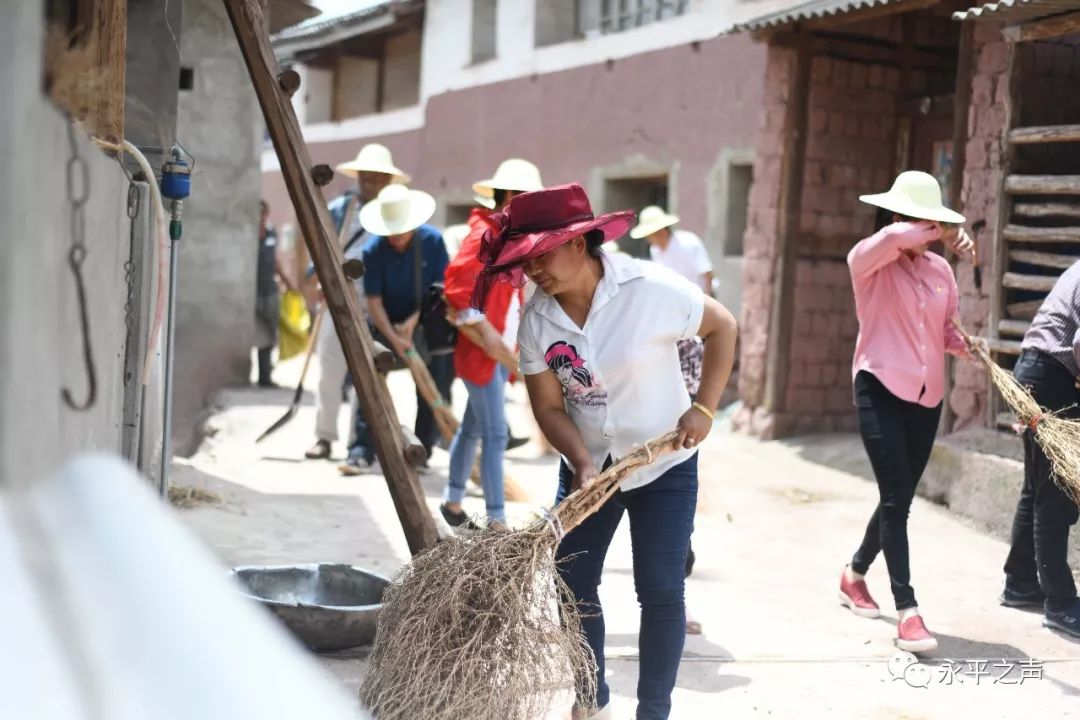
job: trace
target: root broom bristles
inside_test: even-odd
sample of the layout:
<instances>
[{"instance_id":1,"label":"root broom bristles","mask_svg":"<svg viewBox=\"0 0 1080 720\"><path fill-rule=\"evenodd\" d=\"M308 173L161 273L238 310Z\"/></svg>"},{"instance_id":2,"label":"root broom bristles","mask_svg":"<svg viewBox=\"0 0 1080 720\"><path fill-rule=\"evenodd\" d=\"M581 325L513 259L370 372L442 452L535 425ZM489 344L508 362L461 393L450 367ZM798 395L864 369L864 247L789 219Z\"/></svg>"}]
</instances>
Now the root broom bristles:
<instances>
[{"instance_id":1,"label":"root broom bristles","mask_svg":"<svg viewBox=\"0 0 1080 720\"><path fill-rule=\"evenodd\" d=\"M1020 425L1033 431L1035 438L1051 462L1055 481L1064 492L1076 502L1080 502L1080 422L1064 418L1042 408L1035 400L1029 390L1025 387L1009 372L997 364L982 347L978 346L960 325L953 322L964 337L971 351L987 368L992 382L1016 417Z\"/></svg>"},{"instance_id":2,"label":"root broom bristles","mask_svg":"<svg viewBox=\"0 0 1080 720\"><path fill-rule=\"evenodd\" d=\"M360 691L360 699L378 720L536 720L549 714L557 698L576 693L576 703L592 707L595 697L595 660L582 634L578 609L557 572L555 553L559 541L614 494L624 478L673 448L676 433L669 433L636 449L610 467L589 488L575 492L550 513L517 531L488 530L454 536L413 559L399 574L385 594L370 665Z\"/></svg>"}]
</instances>

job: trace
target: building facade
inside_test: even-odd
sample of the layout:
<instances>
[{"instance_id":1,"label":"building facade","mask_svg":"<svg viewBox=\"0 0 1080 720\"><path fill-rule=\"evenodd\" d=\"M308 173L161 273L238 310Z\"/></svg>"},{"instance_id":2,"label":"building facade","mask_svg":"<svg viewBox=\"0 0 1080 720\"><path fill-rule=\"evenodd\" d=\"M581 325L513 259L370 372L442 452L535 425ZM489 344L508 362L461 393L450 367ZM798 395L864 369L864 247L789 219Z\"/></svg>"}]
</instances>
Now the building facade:
<instances>
[{"instance_id":1,"label":"building facade","mask_svg":"<svg viewBox=\"0 0 1080 720\"><path fill-rule=\"evenodd\" d=\"M281 62L297 69L303 81L293 100L314 162L334 164L352 157L365 142L380 141L392 150L396 164L411 174L414 186L433 194L439 202L436 224L462 223L473 205L471 183L490 175L501 160L518 155L538 163L547 185L575 181L584 184L597 211L662 204L681 216L683 227L699 234L707 244L719 281L718 297L737 313L742 299L742 246L767 50L744 36L717 36L731 24L731 3L701 0L620 4L595 0L439 0L422 3L372 3L343 17L310 22L276 35L275 48ZM263 192L278 226L292 223L292 211L272 148L264 152ZM648 253L645 243L626 240L619 246L639 256ZM339 176L327 189L328 198L348 187L349 179Z\"/></svg>"}]
</instances>

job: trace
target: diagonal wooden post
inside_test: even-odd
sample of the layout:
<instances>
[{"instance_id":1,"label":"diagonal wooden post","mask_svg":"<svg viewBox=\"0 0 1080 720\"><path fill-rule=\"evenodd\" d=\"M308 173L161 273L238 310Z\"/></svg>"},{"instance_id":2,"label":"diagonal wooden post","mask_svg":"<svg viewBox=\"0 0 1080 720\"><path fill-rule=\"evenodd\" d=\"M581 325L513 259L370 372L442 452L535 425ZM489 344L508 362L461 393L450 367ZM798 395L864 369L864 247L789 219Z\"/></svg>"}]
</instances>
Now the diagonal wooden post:
<instances>
[{"instance_id":1,"label":"diagonal wooden post","mask_svg":"<svg viewBox=\"0 0 1080 720\"><path fill-rule=\"evenodd\" d=\"M414 555L437 542L436 526L426 504L415 469L406 461L405 446L395 408L374 364L374 344L342 266L342 254L334 239L333 224L313 174L314 170L290 100L291 76L279 83L279 68L267 35L263 11L259 0L223 0L254 86L296 215L325 296L326 304L341 343L362 410L369 421L375 449L411 551Z\"/></svg>"}]
</instances>

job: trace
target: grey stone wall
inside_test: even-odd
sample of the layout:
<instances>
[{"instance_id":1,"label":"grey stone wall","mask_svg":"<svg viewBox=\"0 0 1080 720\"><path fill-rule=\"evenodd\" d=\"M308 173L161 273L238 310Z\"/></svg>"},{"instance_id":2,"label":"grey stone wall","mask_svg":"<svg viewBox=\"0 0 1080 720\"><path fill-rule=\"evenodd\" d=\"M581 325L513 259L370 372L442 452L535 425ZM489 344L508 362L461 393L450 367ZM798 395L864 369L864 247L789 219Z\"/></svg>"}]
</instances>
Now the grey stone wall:
<instances>
[{"instance_id":1,"label":"grey stone wall","mask_svg":"<svg viewBox=\"0 0 1080 720\"><path fill-rule=\"evenodd\" d=\"M177 138L196 158L192 196L185 203L179 266L173 434L175 452L182 454L192 447L201 413L220 387L247 382L250 371L250 351L254 337L255 263L258 231L262 129L261 114L229 20L220 0L185 0L180 64L194 70L194 88L179 94Z\"/></svg>"}]
</instances>

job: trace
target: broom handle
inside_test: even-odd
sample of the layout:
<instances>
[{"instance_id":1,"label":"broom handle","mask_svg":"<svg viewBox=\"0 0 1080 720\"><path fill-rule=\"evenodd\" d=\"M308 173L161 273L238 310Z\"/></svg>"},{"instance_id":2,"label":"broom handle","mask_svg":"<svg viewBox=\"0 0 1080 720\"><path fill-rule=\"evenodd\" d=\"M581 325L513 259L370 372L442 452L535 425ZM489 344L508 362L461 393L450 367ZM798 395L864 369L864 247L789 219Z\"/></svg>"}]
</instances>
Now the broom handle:
<instances>
[{"instance_id":1,"label":"broom handle","mask_svg":"<svg viewBox=\"0 0 1080 720\"><path fill-rule=\"evenodd\" d=\"M956 330L961 334L968 346L969 352L989 367L989 365L995 363L989 355L982 346L975 343L973 337L969 335L957 319L953 318L950 321Z\"/></svg>"},{"instance_id":2,"label":"broom handle","mask_svg":"<svg viewBox=\"0 0 1080 720\"><path fill-rule=\"evenodd\" d=\"M554 511L565 535L598 510L619 488L624 479L634 471L650 464L660 457L676 450L675 441L679 435L678 431L672 431L647 442L635 448L603 471L589 488L580 488L569 495Z\"/></svg>"}]
</instances>

